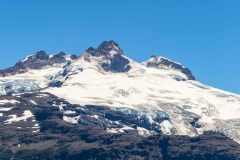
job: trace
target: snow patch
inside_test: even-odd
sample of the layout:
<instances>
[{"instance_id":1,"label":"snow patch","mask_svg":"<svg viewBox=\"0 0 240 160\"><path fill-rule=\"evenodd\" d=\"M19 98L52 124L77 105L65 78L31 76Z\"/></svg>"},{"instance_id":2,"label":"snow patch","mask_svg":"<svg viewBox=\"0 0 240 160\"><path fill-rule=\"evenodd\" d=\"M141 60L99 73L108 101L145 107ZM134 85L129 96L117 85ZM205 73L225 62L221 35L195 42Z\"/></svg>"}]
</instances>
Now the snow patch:
<instances>
[{"instance_id":1,"label":"snow patch","mask_svg":"<svg viewBox=\"0 0 240 160\"><path fill-rule=\"evenodd\" d=\"M11 104L21 103L19 101L15 100L0 100L0 105Z\"/></svg>"},{"instance_id":2,"label":"snow patch","mask_svg":"<svg viewBox=\"0 0 240 160\"><path fill-rule=\"evenodd\" d=\"M0 107L0 111L5 112L12 110L13 107L6 108Z\"/></svg>"},{"instance_id":3,"label":"snow patch","mask_svg":"<svg viewBox=\"0 0 240 160\"><path fill-rule=\"evenodd\" d=\"M99 116L97 115L91 115L92 118L99 119Z\"/></svg>"},{"instance_id":4,"label":"snow patch","mask_svg":"<svg viewBox=\"0 0 240 160\"><path fill-rule=\"evenodd\" d=\"M76 112L71 110L66 110L65 109L64 114L68 115L69 114L76 114Z\"/></svg>"},{"instance_id":5,"label":"snow patch","mask_svg":"<svg viewBox=\"0 0 240 160\"><path fill-rule=\"evenodd\" d=\"M134 130L134 128L130 127L125 125L124 127L120 128L108 128L106 129L107 133L122 133L129 130Z\"/></svg>"},{"instance_id":6,"label":"snow patch","mask_svg":"<svg viewBox=\"0 0 240 160\"><path fill-rule=\"evenodd\" d=\"M31 100L30 101L31 103L35 105L37 105L37 103L35 101Z\"/></svg>"},{"instance_id":7,"label":"snow patch","mask_svg":"<svg viewBox=\"0 0 240 160\"><path fill-rule=\"evenodd\" d=\"M167 120L165 120L160 124L161 130L162 132L167 135L171 135L171 129L174 128L172 124Z\"/></svg>"},{"instance_id":8,"label":"snow patch","mask_svg":"<svg viewBox=\"0 0 240 160\"><path fill-rule=\"evenodd\" d=\"M38 128L37 130L31 131L34 133L36 133L40 131Z\"/></svg>"},{"instance_id":9,"label":"snow patch","mask_svg":"<svg viewBox=\"0 0 240 160\"><path fill-rule=\"evenodd\" d=\"M146 129L141 127L137 127L138 134L143 136L146 137L151 135L151 132L150 131Z\"/></svg>"},{"instance_id":10,"label":"snow patch","mask_svg":"<svg viewBox=\"0 0 240 160\"><path fill-rule=\"evenodd\" d=\"M80 117L80 116L71 117L69 116L63 116L63 120L69 123L76 124L77 124Z\"/></svg>"},{"instance_id":11,"label":"snow patch","mask_svg":"<svg viewBox=\"0 0 240 160\"><path fill-rule=\"evenodd\" d=\"M25 121L29 118L33 117L33 115L31 111L29 110L25 110L23 114L23 116L19 117L16 116L18 115L9 115L9 118L11 119L9 119L5 121L4 120L5 124L10 124L14 122L23 121Z\"/></svg>"}]
</instances>

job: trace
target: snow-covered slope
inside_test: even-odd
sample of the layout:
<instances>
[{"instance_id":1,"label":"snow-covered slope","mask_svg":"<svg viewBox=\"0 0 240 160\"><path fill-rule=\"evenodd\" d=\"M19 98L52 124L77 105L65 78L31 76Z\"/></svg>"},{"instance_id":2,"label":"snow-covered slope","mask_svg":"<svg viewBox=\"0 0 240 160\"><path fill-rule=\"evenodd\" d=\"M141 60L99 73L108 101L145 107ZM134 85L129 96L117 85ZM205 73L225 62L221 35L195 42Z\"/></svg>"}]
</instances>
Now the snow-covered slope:
<instances>
[{"instance_id":1,"label":"snow-covered slope","mask_svg":"<svg viewBox=\"0 0 240 160\"><path fill-rule=\"evenodd\" d=\"M145 62L139 63L125 56L123 52L115 42L111 41L102 43L98 48L90 48L81 56L76 60L72 61L63 67L57 67L43 68L39 70L30 70L25 73L12 76L8 76L1 79L2 83L19 80L31 81L38 85L39 89L44 92L48 92L66 100L73 104L106 106L123 113L130 114L134 114L138 117L145 117L148 122L166 134L170 134L196 136L208 130L212 130L221 132L240 143L240 96L235 94L224 91L202 84L196 80L191 71L182 65L166 58L154 56ZM114 133L134 129L131 125L118 128L107 128L106 131ZM139 126L137 129L140 134L154 134L154 129L145 128ZM72 117L64 116L65 121L77 123L78 119L72 119ZM24 86L21 82L18 86Z\"/></svg>"},{"instance_id":2,"label":"snow-covered slope","mask_svg":"<svg viewBox=\"0 0 240 160\"><path fill-rule=\"evenodd\" d=\"M190 80L186 81L180 81L175 79L175 75L184 77L185 75L174 70L170 69L147 68L143 65L133 62L131 64L132 69L126 73L122 73L104 72L98 65L97 61L94 56L91 62L85 61L83 57L71 64L68 68L81 68L76 74L68 74L59 79L63 83L61 87L57 88L49 88L45 91L52 93L69 101L69 102L83 105L92 104L120 108L129 108L137 110L147 115L150 122L157 113L165 112L170 117L170 121L166 121L159 124L159 128L160 126L166 134L195 135L200 134L204 131L209 130L219 130L239 142L240 142L240 127L239 123L240 119L240 96L207 86L195 81ZM230 127L228 122L232 122ZM195 118L195 122L191 120Z\"/></svg>"}]
</instances>

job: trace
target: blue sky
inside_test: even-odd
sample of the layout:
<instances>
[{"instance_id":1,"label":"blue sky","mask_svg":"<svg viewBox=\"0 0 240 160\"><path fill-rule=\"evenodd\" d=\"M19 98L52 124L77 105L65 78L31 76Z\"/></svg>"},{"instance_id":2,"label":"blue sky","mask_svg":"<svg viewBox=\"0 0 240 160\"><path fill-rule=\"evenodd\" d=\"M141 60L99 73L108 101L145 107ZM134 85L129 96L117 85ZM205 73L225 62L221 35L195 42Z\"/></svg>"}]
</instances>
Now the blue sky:
<instances>
[{"instance_id":1,"label":"blue sky","mask_svg":"<svg viewBox=\"0 0 240 160\"><path fill-rule=\"evenodd\" d=\"M184 64L191 69L199 81L212 86L237 93L240 93L240 23L240 11L239 9L240 1L236 0L200 0L196 1L190 0L113 0L88 0L86 1L74 0L69 1L65 0L26 0L22 1L10 0L0 2L0 64L0 68L5 68L11 66L20 59L38 50L44 50L52 54L60 51L64 51L68 53L80 54L90 46L96 46L104 40L114 40L118 42L128 56L138 61L143 61L149 58L153 54L165 56L169 58Z\"/></svg>"}]
</instances>

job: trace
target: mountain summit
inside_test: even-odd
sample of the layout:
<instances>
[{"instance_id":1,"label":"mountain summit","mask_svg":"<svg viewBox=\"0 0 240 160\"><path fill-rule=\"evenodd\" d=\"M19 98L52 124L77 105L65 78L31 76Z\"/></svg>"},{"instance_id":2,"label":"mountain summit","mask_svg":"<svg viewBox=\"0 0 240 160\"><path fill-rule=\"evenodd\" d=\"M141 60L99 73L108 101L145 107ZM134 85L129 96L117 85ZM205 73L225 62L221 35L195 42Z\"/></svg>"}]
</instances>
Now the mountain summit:
<instances>
[{"instance_id":1,"label":"mountain summit","mask_svg":"<svg viewBox=\"0 0 240 160\"><path fill-rule=\"evenodd\" d=\"M91 47L86 50L84 55L87 57L87 55L98 57L101 67L106 71L117 72L117 73L122 72L127 72L131 69L130 62L128 58L124 56L123 50L120 48L117 42L110 40L112 41L105 41L102 43L96 48Z\"/></svg>"},{"instance_id":2,"label":"mountain summit","mask_svg":"<svg viewBox=\"0 0 240 160\"><path fill-rule=\"evenodd\" d=\"M92 55L93 56L101 56L105 55L105 56L110 54L112 52L122 55L124 55L123 50L120 48L118 43L112 40L110 41L105 41L103 42L96 48L91 47L86 50L86 52Z\"/></svg>"}]
</instances>

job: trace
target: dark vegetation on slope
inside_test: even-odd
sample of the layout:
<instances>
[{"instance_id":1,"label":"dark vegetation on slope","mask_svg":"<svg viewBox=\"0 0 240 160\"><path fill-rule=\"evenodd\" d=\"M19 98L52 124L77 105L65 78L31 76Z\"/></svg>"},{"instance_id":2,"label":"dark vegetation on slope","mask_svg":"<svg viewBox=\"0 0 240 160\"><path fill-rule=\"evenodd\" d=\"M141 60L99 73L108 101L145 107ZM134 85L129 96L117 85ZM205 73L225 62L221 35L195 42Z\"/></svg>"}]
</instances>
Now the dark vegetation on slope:
<instances>
[{"instance_id":1,"label":"dark vegetation on slope","mask_svg":"<svg viewBox=\"0 0 240 160\"><path fill-rule=\"evenodd\" d=\"M123 160L130 159L154 159L158 160L165 159L193 160L191 159L201 160L205 159L212 160L235 160L240 158L240 148L238 144L227 138L219 134L211 132L207 133L198 137L192 138L185 136L169 136L157 135L146 138L144 138L132 133L113 135L98 135L98 130L93 131L89 128L75 135L64 137L66 136L56 138L55 136L49 136L47 141L53 140L57 142L54 145L35 148L31 149L31 142L28 148L16 151L13 155L12 149L2 148L0 150L0 159L5 159L7 160L14 155L14 159L19 160L68 160L95 159L99 160L114 159L112 160L119 159Z\"/></svg>"}]
</instances>

